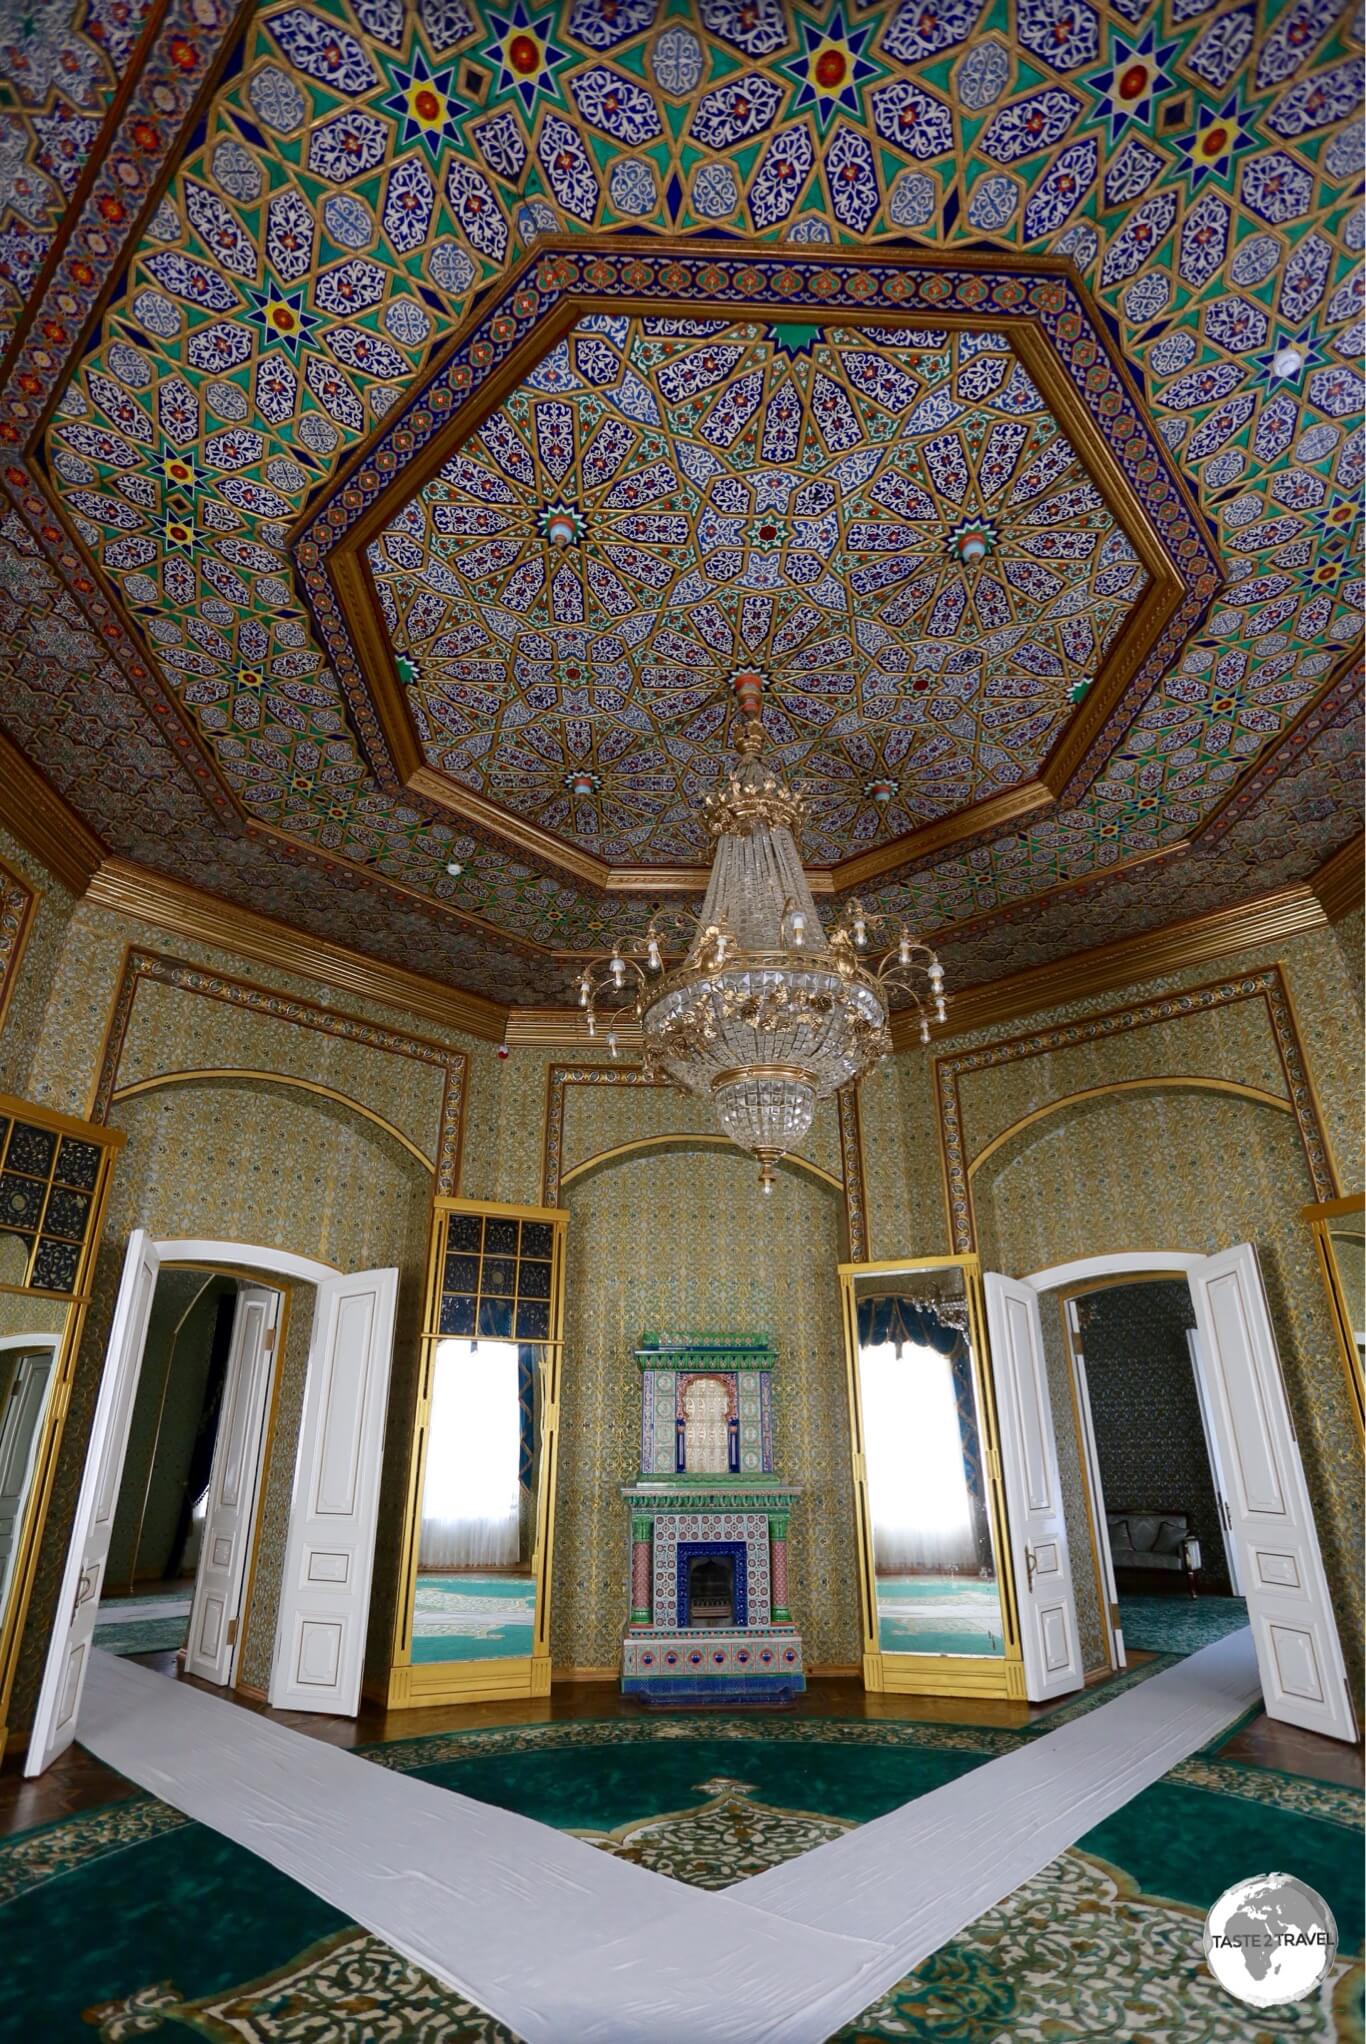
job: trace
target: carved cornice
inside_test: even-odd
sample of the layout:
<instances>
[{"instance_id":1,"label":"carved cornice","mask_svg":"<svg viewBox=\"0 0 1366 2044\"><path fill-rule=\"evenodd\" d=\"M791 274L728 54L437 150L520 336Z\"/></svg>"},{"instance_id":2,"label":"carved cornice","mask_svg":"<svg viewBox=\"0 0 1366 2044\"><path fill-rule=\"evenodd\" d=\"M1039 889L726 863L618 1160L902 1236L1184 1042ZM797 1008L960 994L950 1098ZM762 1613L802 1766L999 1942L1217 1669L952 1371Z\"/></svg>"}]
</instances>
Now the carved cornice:
<instances>
[{"instance_id":1,"label":"carved cornice","mask_svg":"<svg viewBox=\"0 0 1366 2044\"><path fill-rule=\"evenodd\" d=\"M282 922L159 875L123 859L107 859L91 879L85 895L89 901L177 934L366 998L392 1004L414 1014L489 1041L502 1040L509 1011L502 1005L298 930Z\"/></svg>"},{"instance_id":2,"label":"carved cornice","mask_svg":"<svg viewBox=\"0 0 1366 2044\"><path fill-rule=\"evenodd\" d=\"M1323 863L1309 883L1329 922L1334 922L1362 907L1366 897L1366 835L1360 834Z\"/></svg>"},{"instance_id":3,"label":"carved cornice","mask_svg":"<svg viewBox=\"0 0 1366 2044\"><path fill-rule=\"evenodd\" d=\"M104 845L22 751L0 731L0 820L34 857L40 860L61 884L78 896L84 893L105 857Z\"/></svg>"},{"instance_id":4,"label":"carved cornice","mask_svg":"<svg viewBox=\"0 0 1366 2044\"><path fill-rule=\"evenodd\" d=\"M1300 883L1249 902L1158 928L950 995L946 1023L935 1031L936 1039L1035 1014L1090 995L1112 991L1221 956L1232 951L1323 926L1328 919L1312 885ZM892 1036L895 1051L918 1045L918 1028L912 1015L893 1015Z\"/></svg>"}]
</instances>

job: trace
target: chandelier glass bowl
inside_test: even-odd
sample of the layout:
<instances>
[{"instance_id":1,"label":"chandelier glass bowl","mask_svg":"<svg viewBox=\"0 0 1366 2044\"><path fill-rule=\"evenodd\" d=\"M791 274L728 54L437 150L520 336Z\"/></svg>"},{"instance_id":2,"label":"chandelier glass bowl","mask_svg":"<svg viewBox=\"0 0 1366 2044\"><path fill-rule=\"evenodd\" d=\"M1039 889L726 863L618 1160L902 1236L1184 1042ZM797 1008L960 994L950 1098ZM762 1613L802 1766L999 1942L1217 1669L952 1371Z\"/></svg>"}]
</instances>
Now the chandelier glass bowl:
<instances>
[{"instance_id":1,"label":"chandelier glass bowl","mask_svg":"<svg viewBox=\"0 0 1366 2044\"><path fill-rule=\"evenodd\" d=\"M705 799L715 846L709 883L700 912L670 907L653 916L645 931L583 969L578 993L592 1036L605 1024L607 1045L615 1057L623 1021L639 1023L646 1072L666 1078L710 1104L727 1136L759 1160L761 1186L771 1192L775 1163L804 1140L819 1102L869 1071L890 1050L889 1017L893 996L919 1011L922 1041L928 1041L930 1016L944 1019L943 972L936 956L896 917L868 914L851 901L827 935L821 923L795 844L802 801L763 766L758 677L743 675L734 684L746 717L736 766L722 791Z\"/></svg>"}]
</instances>

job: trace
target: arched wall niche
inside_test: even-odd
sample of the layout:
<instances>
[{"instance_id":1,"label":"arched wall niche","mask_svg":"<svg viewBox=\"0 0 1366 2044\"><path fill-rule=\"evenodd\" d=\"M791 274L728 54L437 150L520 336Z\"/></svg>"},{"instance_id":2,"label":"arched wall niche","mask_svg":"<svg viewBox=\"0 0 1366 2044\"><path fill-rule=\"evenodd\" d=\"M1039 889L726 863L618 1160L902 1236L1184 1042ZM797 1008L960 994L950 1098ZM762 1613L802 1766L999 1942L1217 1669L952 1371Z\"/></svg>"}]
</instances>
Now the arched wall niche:
<instances>
[{"instance_id":1,"label":"arched wall niche","mask_svg":"<svg viewBox=\"0 0 1366 2044\"><path fill-rule=\"evenodd\" d=\"M645 1329L718 1328L772 1331L780 1354L774 1377L776 1460L781 1474L803 1487L792 1523L793 1606L812 1667L854 1669L859 1655L853 1507L837 1264L843 1255L843 1194L810 1169L784 1167L771 1197L759 1193L753 1160L736 1149L682 1135L603 1158L563 1187L562 1202L569 1210L560 1470L556 1511L555 1596L552 1653L556 1671L616 1672L627 1609L625 1508L618 1487L640 1473L640 1386L632 1353Z\"/></svg>"},{"instance_id":2,"label":"arched wall niche","mask_svg":"<svg viewBox=\"0 0 1366 2044\"><path fill-rule=\"evenodd\" d=\"M972 1202L983 1267L1021 1275L1081 1258L1129 1250L1178 1251L1199 1255L1246 1240L1257 1249L1343 1640L1355 1681L1361 1676L1362 1467L1359 1432L1354 1429L1310 1233L1299 1213L1314 1194L1294 1117L1277 1104L1233 1088L1209 1089L1175 1080L1073 1100L1023 1123L982 1157L971 1173ZM1051 1301L1043 1302L1047 1335Z\"/></svg>"},{"instance_id":3,"label":"arched wall niche","mask_svg":"<svg viewBox=\"0 0 1366 2044\"><path fill-rule=\"evenodd\" d=\"M158 1238L262 1244L345 1271L395 1265L400 1273L393 1376L372 1619L386 1638L383 1609L392 1599L398 1555L386 1555L386 1527L401 1515L389 1508L390 1486L406 1477L405 1413L411 1417L433 1175L399 1139L351 1103L265 1075L206 1077L194 1073L120 1101L108 1118L129 1137L111 1190L44 1542L16 1685L13 1723L23 1728L30 1719L62 1569L127 1238L140 1225ZM290 1283L290 1313L280 1371L272 1454L261 1501L253 1609L238 1675L247 1686L265 1688L312 1322L313 1285ZM403 1448L402 1476L389 1466L397 1436ZM286 1285L289 1280L266 1272L266 1281Z\"/></svg>"}]
</instances>

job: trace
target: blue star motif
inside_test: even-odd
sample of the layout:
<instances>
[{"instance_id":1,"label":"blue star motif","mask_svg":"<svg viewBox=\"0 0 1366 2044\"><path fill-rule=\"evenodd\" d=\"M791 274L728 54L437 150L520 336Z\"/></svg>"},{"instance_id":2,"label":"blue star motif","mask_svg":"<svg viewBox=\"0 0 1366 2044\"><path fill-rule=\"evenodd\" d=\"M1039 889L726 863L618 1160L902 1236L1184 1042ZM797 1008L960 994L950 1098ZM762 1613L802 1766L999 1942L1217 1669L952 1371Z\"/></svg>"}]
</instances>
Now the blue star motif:
<instances>
[{"instance_id":1,"label":"blue star motif","mask_svg":"<svg viewBox=\"0 0 1366 2044\"><path fill-rule=\"evenodd\" d=\"M822 133L837 110L859 117L862 111L862 87L869 79L879 75L880 67L862 54L872 35L874 22L855 30L846 26L843 7L835 7L826 26L817 26L803 19L798 22L803 43L801 52L781 67L799 84L792 112L814 111Z\"/></svg>"},{"instance_id":2,"label":"blue star motif","mask_svg":"<svg viewBox=\"0 0 1366 2044\"><path fill-rule=\"evenodd\" d=\"M1157 101L1175 83L1169 67L1178 47L1176 39L1159 44L1155 22L1135 42L1112 32L1110 65L1085 77L1084 82L1096 96L1096 118L1108 122L1111 145L1127 127L1133 125L1151 134Z\"/></svg>"},{"instance_id":3,"label":"blue star motif","mask_svg":"<svg viewBox=\"0 0 1366 2044\"><path fill-rule=\"evenodd\" d=\"M307 309L305 304L306 286L301 285L291 291L283 292L270 283L264 288L245 286L250 303L249 318L262 335L262 348L277 345L285 348L292 358L297 361L304 346L309 343L313 329L320 323L321 315Z\"/></svg>"},{"instance_id":4,"label":"blue star motif","mask_svg":"<svg viewBox=\"0 0 1366 2044\"><path fill-rule=\"evenodd\" d=\"M485 54L500 66L493 91L496 97L515 91L529 114L538 96L561 98L555 67L564 63L570 54L552 40L557 10L552 6L534 14L522 0L514 0L512 12L504 15L490 10L487 18L493 34Z\"/></svg>"},{"instance_id":5,"label":"blue star motif","mask_svg":"<svg viewBox=\"0 0 1366 2044\"><path fill-rule=\"evenodd\" d=\"M1219 183L1227 183L1236 160L1257 142L1247 125L1235 90L1219 108L1200 102L1195 127L1176 138L1173 145L1184 157L1192 192L1196 191L1207 177L1214 177Z\"/></svg>"},{"instance_id":6,"label":"blue star motif","mask_svg":"<svg viewBox=\"0 0 1366 2044\"><path fill-rule=\"evenodd\" d=\"M455 86L456 67L452 65L434 73L420 46L414 46L412 67L408 70L390 61L386 65L394 91L380 103L383 110L391 114L399 126L398 142L401 147L415 141L423 143L434 160L440 156L444 145L458 142L459 120L466 106Z\"/></svg>"}]
</instances>

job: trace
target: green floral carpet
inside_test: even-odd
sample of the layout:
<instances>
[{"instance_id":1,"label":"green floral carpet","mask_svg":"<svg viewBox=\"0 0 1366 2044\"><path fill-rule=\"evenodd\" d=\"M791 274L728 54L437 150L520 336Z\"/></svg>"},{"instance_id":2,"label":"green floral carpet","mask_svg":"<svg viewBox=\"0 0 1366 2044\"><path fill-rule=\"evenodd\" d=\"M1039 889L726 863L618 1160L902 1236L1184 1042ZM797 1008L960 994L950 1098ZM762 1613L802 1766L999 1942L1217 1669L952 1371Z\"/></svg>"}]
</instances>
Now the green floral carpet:
<instances>
[{"instance_id":1,"label":"green floral carpet","mask_svg":"<svg viewBox=\"0 0 1366 2044\"><path fill-rule=\"evenodd\" d=\"M1119 1600L1120 1620L1126 1648L1178 1655L1190 1654L1248 1625L1246 1601L1238 1597L1155 1595L1128 1595Z\"/></svg>"},{"instance_id":2,"label":"green floral carpet","mask_svg":"<svg viewBox=\"0 0 1366 2044\"><path fill-rule=\"evenodd\" d=\"M1113 2038L1150 2044L1268 2044L1271 2039L1360 2039L1361 1799L1351 1791L1222 1760L1210 1752L1186 1761L949 1944L839 2034L839 2044L1071 2044ZM0 2005L3 2044L189 2044L513 2044L510 2033L272 1868L144 1794L0 1843L0 1941L8 1989ZM1028 1734L928 1724L706 1715L554 1724L431 1735L371 1749L368 1758L569 1830L641 1866L715 1890L814 1847L1003 1753ZM1291 1870L1329 1898L1345 1942L1338 1968L1319 1996L1268 2021L1228 2000L1205 1974L1199 1942L1204 1910L1234 1879L1273 1869Z\"/></svg>"}]
</instances>

